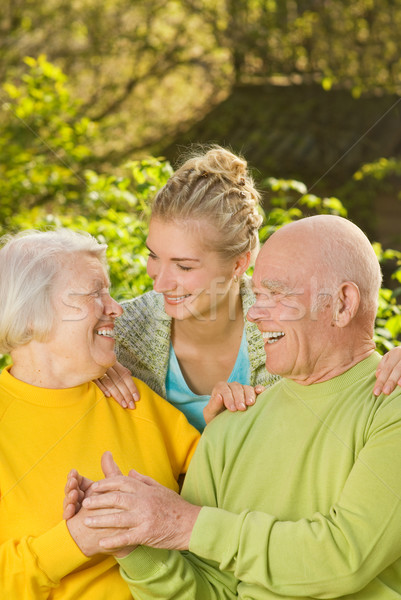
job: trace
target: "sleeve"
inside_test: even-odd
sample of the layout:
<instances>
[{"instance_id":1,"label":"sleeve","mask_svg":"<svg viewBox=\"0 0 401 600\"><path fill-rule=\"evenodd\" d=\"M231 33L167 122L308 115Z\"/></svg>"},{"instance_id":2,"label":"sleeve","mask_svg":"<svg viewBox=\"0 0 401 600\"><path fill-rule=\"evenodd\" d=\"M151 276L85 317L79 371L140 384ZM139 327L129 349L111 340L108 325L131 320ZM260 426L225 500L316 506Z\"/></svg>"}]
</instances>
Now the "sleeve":
<instances>
[{"instance_id":1,"label":"sleeve","mask_svg":"<svg viewBox=\"0 0 401 600\"><path fill-rule=\"evenodd\" d=\"M280 521L272 515L247 510L238 515L211 506L202 508L191 536L190 551L206 559L216 561L222 569L233 573L238 580L258 585L280 595L332 598L354 593L364 588L381 572L401 557L401 413L390 402L375 419L365 443L356 460L338 500L325 515L318 513L295 522Z\"/></svg>"},{"instance_id":2,"label":"sleeve","mask_svg":"<svg viewBox=\"0 0 401 600\"><path fill-rule=\"evenodd\" d=\"M58 586L62 578L89 560L80 550L70 535L65 521L61 521L57 526L37 537L25 537L19 540L13 539L8 540L0 545L0 597L9 600L44 600L51 597L53 588Z\"/></svg>"},{"instance_id":3,"label":"sleeve","mask_svg":"<svg viewBox=\"0 0 401 600\"><path fill-rule=\"evenodd\" d=\"M190 598L194 600L231 600L237 597L237 582L231 574L220 572L217 565L212 565L186 552L160 550L152 548L139 547L125 559L119 559L121 575L128 585L133 597L139 600L154 600L158 598L162 600L186 600Z\"/></svg>"},{"instance_id":4,"label":"sleeve","mask_svg":"<svg viewBox=\"0 0 401 600\"><path fill-rule=\"evenodd\" d=\"M127 557L119 560L122 575L129 585L133 597L139 600L186 600L190 598L196 600L231 600L237 597L237 581L233 574L228 572L220 572L218 564L200 558L189 552L182 552L156 549L140 546ZM216 506L216 493L214 481L218 474L213 472L214 465L211 455L213 451L210 444L205 443L202 436L184 483L183 495L188 501L199 505L206 504ZM195 463L198 468L192 468Z\"/></svg>"}]
</instances>

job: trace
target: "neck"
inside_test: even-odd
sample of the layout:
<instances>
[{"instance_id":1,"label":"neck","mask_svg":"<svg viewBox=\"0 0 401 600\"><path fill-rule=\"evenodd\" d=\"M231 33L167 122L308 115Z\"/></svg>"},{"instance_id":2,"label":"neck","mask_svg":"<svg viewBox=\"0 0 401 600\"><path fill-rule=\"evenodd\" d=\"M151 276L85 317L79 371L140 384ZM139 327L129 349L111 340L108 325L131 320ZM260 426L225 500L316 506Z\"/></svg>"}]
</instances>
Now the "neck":
<instances>
[{"instance_id":1,"label":"neck","mask_svg":"<svg viewBox=\"0 0 401 600\"><path fill-rule=\"evenodd\" d=\"M327 359L327 361L319 360L319 364L315 364L315 368L311 374L300 376L288 377L297 383L305 386L324 382L343 374L357 364L370 356L375 351L375 345L372 339L362 346L355 350L349 349L349 352L344 353L344 349L340 349L337 353L334 350Z\"/></svg>"},{"instance_id":2,"label":"neck","mask_svg":"<svg viewBox=\"0 0 401 600\"><path fill-rule=\"evenodd\" d=\"M67 365L58 363L57 357L46 352L45 345L37 342L30 342L30 343L15 350L11 353L13 364L10 370L10 374L17 379L34 386L52 389L64 389L78 386L100 376L102 373L95 373L91 376L85 376L81 373L77 373L75 369L69 369Z\"/></svg>"},{"instance_id":3,"label":"neck","mask_svg":"<svg viewBox=\"0 0 401 600\"><path fill-rule=\"evenodd\" d=\"M211 342L217 342L226 340L230 333L235 329L234 324L240 323L243 327L243 314L241 298L239 292L239 285L231 289L221 302L213 307L209 314L204 315L200 318L189 318L181 320L173 319L173 336L178 335L189 338L196 341L198 345L207 345Z\"/></svg>"}]
</instances>

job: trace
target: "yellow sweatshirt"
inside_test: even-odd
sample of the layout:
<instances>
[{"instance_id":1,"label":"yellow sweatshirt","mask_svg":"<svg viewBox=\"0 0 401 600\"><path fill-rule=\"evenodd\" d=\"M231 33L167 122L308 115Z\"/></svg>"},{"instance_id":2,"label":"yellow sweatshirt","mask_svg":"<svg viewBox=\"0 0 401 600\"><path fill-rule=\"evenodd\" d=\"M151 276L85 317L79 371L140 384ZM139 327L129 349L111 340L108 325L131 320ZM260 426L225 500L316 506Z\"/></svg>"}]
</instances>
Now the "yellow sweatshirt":
<instances>
[{"instance_id":1,"label":"yellow sweatshirt","mask_svg":"<svg viewBox=\"0 0 401 600\"><path fill-rule=\"evenodd\" d=\"M17 380L5 369L0 376L0 598L4 600L92 600L127 600L132 598L126 583L120 577L117 564L112 557L97 556L89 559L78 548L69 533L66 524L62 519L62 506L67 473L73 467L86 476L95 480L103 478L99 460L104 450L110 450L124 474L132 467L177 491L177 477L186 471L199 437L198 432L188 423L183 415L139 380L135 380L142 398L134 411L125 411L112 399L106 399L93 382L63 390L39 388Z\"/></svg>"}]
</instances>

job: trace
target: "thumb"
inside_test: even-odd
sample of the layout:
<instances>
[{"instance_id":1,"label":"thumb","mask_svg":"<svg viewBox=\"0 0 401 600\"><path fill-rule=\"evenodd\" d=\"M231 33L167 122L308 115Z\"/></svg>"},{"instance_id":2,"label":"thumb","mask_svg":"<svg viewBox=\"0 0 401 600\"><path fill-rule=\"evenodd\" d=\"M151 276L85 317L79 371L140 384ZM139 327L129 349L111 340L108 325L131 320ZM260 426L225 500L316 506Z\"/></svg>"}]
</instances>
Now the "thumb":
<instances>
[{"instance_id":1,"label":"thumb","mask_svg":"<svg viewBox=\"0 0 401 600\"><path fill-rule=\"evenodd\" d=\"M117 464L116 464L110 451L107 451L103 453L101 460L101 466L104 474L106 478L111 477L118 475L122 475L122 473Z\"/></svg>"}]
</instances>

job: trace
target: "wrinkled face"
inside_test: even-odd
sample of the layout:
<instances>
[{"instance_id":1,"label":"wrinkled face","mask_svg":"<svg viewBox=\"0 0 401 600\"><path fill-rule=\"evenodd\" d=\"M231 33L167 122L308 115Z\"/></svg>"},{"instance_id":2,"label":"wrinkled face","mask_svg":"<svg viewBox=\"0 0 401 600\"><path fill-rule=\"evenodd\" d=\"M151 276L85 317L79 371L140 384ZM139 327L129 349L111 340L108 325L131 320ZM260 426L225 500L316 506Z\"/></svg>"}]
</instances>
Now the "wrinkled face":
<instances>
[{"instance_id":1,"label":"wrinkled face","mask_svg":"<svg viewBox=\"0 0 401 600\"><path fill-rule=\"evenodd\" d=\"M51 352L52 359L61 370L67 369L75 373L83 373L83 381L88 381L103 374L116 361L113 332L115 318L122 314L122 307L109 296L109 282L106 272L98 259L86 253L82 253L72 258L68 257L60 269L53 296L53 301L55 308L55 322L46 344Z\"/></svg>"},{"instance_id":2,"label":"wrinkled face","mask_svg":"<svg viewBox=\"0 0 401 600\"><path fill-rule=\"evenodd\" d=\"M220 256L214 251L209 249L204 240L214 240L218 234L214 227L206 222L176 221L172 222L152 219L150 225L147 246L149 250L149 256L147 266L147 272L154 282L154 290L163 294L166 313L171 317L179 320L188 319L213 319L213 315L220 303L226 300L234 272L234 261L223 262Z\"/></svg>"},{"instance_id":3,"label":"wrinkled face","mask_svg":"<svg viewBox=\"0 0 401 600\"><path fill-rule=\"evenodd\" d=\"M288 236L274 236L268 240L257 258L253 278L253 282L256 301L248 313L248 319L256 323L263 336L266 355L266 367L269 372L301 382L306 381L312 374L316 374L327 367L330 360L329 341L333 334L332 323L332 295L319 284L319 269L310 253L304 253L299 243L292 244Z\"/></svg>"}]
</instances>

